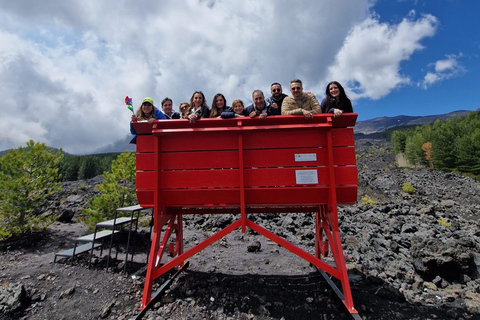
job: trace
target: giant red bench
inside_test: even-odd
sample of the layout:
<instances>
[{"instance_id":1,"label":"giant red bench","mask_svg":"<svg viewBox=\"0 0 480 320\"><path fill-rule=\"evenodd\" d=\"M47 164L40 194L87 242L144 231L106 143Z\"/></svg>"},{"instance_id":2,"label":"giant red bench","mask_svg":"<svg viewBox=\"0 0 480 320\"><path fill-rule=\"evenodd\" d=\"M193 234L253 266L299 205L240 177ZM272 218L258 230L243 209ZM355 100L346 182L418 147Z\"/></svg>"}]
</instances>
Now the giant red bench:
<instances>
[{"instance_id":1,"label":"giant red bench","mask_svg":"<svg viewBox=\"0 0 480 320\"><path fill-rule=\"evenodd\" d=\"M187 259L238 228L243 232L248 227L284 247L340 281L344 297L343 302L351 314L358 314L354 307L338 227L337 204L354 204L357 199L357 187L358 183L353 128L358 114L352 113L334 119L331 114L315 115L314 119L306 119L302 116L274 116L263 120L246 117L227 119L201 119L191 125L188 120L160 120L151 124L139 122L132 124L138 133L136 155L136 185L138 201L141 207L154 207L154 224L152 242L142 301L142 309L152 300L152 284L155 279L175 267L181 268ZM249 219L247 215L258 213L286 213L314 212L316 216L315 233L315 252L310 254ZM238 214L238 219L206 240L184 252L182 214L210 214L227 213ZM334 266L321 260L330 251L333 255ZM161 264L162 257L166 249L173 259ZM176 239L169 240L174 233Z\"/></svg>"}]
</instances>

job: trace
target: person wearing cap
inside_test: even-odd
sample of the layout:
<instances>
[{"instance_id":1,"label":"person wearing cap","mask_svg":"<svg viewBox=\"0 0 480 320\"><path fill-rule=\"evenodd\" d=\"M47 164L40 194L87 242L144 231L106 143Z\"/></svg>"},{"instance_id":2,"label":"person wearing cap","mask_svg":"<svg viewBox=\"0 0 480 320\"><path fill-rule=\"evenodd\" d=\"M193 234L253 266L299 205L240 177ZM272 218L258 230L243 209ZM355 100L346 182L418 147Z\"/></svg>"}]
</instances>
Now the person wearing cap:
<instances>
[{"instance_id":1,"label":"person wearing cap","mask_svg":"<svg viewBox=\"0 0 480 320\"><path fill-rule=\"evenodd\" d=\"M147 121L152 124L154 120L159 119L164 119L166 118L163 112L154 106L154 103L152 98L148 97L146 97L142 102L141 106L136 111L135 115L132 115L131 120L134 121Z\"/></svg>"},{"instance_id":2,"label":"person wearing cap","mask_svg":"<svg viewBox=\"0 0 480 320\"><path fill-rule=\"evenodd\" d=\"M148 121L148 123L153 123L154 120L165 119L166 118L163 112L154 106L153 98L147 97L142 101L141 106L137 110L135 114L131 118L130 131L135 137L129 143L136 143L136 132L133 126L132 127L132 122L137 121Z\"/></svg>"}]
</instances>

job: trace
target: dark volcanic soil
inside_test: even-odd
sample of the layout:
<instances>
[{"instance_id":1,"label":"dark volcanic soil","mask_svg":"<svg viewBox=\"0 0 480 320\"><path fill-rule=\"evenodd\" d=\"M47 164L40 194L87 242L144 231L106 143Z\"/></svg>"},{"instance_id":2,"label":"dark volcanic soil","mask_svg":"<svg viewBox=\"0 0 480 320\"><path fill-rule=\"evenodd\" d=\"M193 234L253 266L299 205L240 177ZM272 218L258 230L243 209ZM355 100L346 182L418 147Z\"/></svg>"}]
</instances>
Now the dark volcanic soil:
<instances>
[{"instance_id":1,"label":"dark volcanic soil","mask_svg":"<svg viewBox=\"0 0 480 320\"><path fill-rule=\"evenodd\" d=\"M470 179L452 174L421 170L398 168L386 142L361 140L357 142L359 178L359 205L339 208L340 226L355 306L363 319L480 319L480 231L478 220L480 216L480 184ZM305 261L267 239L248 229L244 235L238 229L191 258L188 267L180 273L169 288L145 315L146 319L351 319L343 305L320 274ZM0 262L0 301L4 301L5 292L15 291L24 296L21 304L10 307L0 304L0 319L130 319L138 315L145 277L145 265L149 244L148 225L143 226L136 240L134 261L127 264L127 274L123 274L125 233L119 237L120 251L109 270L105 270L107 252L95 251L92 269L88 269L88 254L79 255L72 266L65 258L54 263L54 253L72 247L74 238L88 233L87 228L77 221L81 209L93 192L93 186L102 179L64 184L59 206L76 213L71 223L56 222L48 231L17 241L1 245ZM308 214L266 215L252 217L260 224L313 254L313 217ZM208 237L233 219L230 215L202 217L184 216L184 236L186 249ZM403 194L402 187L405 181L411 182L417 192L413 195ZM366 195L375 200L375 205L361 205L361 199ZM261 246L259 252L248 252L247 247L257 241ZM156 280L154 290L170 276L173 272ZM438 223L440 219L452 225L448 226ZM80 188L80 184L87 184L87 188Z\"/></svg>"}]
</instances>

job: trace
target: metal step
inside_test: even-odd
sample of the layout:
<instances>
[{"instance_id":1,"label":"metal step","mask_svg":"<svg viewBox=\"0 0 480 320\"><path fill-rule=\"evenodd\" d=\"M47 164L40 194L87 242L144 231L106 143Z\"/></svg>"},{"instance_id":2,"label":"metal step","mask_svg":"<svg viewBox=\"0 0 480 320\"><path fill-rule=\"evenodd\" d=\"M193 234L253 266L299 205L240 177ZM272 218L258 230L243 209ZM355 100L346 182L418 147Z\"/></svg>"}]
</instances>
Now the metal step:
<instances>
[{"instance_id":1,"label":"metal step","mask_svg":"<svg viewBox=\"0 0 480 320\"><path fill-rule=\"evenodd\" d=\"M86 243L86 244L79 246L78 245L75 249L75 255L82 254L80 253L86 252L92 249L92 244L90 243ZM72 249L69 249L56 253L55 254L54 262L56 262L56 260L57 256L68 257L73 257L74 248L70 248ZM95 243L93 247L94 249L100 247L101 245L101 243Z\"/></svg>"}]
</instances>

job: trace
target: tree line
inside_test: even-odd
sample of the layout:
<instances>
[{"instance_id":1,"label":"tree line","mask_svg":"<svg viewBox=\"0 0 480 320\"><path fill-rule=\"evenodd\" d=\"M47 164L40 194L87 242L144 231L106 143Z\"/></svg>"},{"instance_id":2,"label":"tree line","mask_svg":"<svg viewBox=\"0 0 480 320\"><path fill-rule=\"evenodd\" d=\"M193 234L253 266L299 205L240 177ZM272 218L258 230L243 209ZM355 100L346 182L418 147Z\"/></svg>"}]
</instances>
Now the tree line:
<instances>
[{"instance_id":1,"label":"tree line","mask_svg":"<svg viewBox=\"0 0 480 320\"><path fill-rule=\"evenodd\" d=\"M448 172L457 172L480 180L480 110L470 112L467 116L454 118L445 120L438 120L431 124L427 124L411 128L393 131L391 135L391 140L392 148L395 154L403 153L410 164L424 166L431 169Z\"/></svg>"},{"instance_id":2,"label":"tree line","mask_svg":"<svg viewBox=\"0 0 480 320\"><path fill-rule=\"evenodd\" d=\"M59 164L59 171L62 181L71 181L89 179L109 171L112 163L120 153L110 153L106 154L101 154L77 156L76 155L64 154L62 159Z\"/></svg>"}]
</instances>

